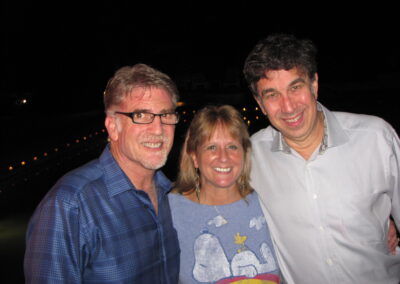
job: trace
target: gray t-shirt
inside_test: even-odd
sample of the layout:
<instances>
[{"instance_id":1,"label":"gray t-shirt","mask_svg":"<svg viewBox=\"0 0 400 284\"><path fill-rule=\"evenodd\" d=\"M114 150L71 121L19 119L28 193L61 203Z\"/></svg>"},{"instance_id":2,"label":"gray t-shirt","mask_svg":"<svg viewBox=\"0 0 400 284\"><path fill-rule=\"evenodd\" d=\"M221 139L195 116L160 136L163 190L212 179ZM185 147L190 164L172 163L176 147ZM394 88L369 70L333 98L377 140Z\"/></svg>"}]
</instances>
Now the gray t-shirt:
<instances>
[{"instance_id":1,"label":"gray t-shirt","mask_svg":"<svg viewBox=\"0 0 400 284\"><path fill-rule=\"evenodd\" d=\"M218 206L204 205L193 202L179 194L170 193L169 198L174 226L177 231L181 250L180 271L180 283L227 283L247 279L267 280L271 283L279 283L280 274L267 224L258 200L258 195L254 192L247 196L245 200L241 200L231 204Z\"/></svg>"}]
</instances>

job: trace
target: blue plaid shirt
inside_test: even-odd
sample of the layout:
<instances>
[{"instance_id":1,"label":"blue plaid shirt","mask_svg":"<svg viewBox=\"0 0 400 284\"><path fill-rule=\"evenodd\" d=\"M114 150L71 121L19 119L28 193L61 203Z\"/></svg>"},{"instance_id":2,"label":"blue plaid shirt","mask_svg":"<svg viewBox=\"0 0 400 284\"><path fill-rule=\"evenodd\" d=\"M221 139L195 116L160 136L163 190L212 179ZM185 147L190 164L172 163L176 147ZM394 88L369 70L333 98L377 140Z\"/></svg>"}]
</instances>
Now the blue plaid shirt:
<instances>
[{"instance_id":1,"label":"blue plaid shirt","mask_svg":"<svg viewBox=\"0 0 400 284\"><path fill-rule=\"evenodd\" d=\"M146 193L135 188L113 158L107 146L100 158L89 163L69 173L59 180L47 194L36 209L27 229L24 268L26 283L170 283L177 283L179 271L179 258L180 252L176 232L173 227L167 195L171 186L170 182L160 171L156 172L155 181L158 191L158 216L155 212L151 202Z\"/></svg>"}]
</instances>

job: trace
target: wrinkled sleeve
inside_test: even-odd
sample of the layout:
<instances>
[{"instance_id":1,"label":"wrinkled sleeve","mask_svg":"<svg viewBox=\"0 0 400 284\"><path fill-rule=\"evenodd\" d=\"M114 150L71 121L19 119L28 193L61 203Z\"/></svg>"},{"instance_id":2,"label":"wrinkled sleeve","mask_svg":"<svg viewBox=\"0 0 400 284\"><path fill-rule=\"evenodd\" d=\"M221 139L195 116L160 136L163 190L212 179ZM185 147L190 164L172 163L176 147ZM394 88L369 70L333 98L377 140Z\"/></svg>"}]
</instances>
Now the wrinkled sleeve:
<instances>
[{"instance_id":1,"label":"wrinkled sleeve","mask_svg":"<svg viewBox=\"0 0 400 284\"><path fill-rule=\"evenodd\" d=\"M79 211L76 203L55 197L47 197L39 205L29 223L26 235L26 248L24 262L25 283L82 283L81 271L83 271L80 256L80 246Z\"/></svg>"}]
</instances>

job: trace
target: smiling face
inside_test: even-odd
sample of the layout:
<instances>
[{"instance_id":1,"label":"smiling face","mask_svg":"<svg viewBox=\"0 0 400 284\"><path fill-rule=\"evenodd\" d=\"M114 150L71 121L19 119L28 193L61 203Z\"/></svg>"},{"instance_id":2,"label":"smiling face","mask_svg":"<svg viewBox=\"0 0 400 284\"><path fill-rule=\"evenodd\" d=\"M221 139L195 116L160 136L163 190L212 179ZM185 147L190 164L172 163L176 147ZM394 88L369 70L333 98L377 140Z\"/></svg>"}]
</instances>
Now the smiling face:
<instances>
[{"instance_id":1,"label":"smiling face","mask_svg":"<svg viewBox=\"0 0 400 284\"><path fill-rule=\"evenodd\" d=\"M318 78L316 73L315 78L312 82L305 73L300 71L296 68L288 70L269 71L266 77L259 80L257 84L257 89L258 95L256 99L264 114L267 115L271 124L281 132L288 144L301 144L320 136L322 132L323 124L319 123L318 117L317 104L316 105L318 86Z\"/></svg>"},{"instance_id":2,"label":"smiling face","mask_svg":"<svg viewBox=\"0 0 400 284\"><path fill-rule=\"evenodd\" d=\"M212 136L196 149L195 153L191 154L195 167L200 169L201 191L224 189L233 190L237 190L237 181L242 173L244 165L244 151L240 141L232 137L228 130L219 124L216 127Z\"/></svg>"},{"instance_id":3,"label":"smiling face","mask_svg":"<svg viewBox=\"0 0 400 284\"><path fill-rule=\"evenodd\" d=\"M170 152L173 142L175 126L162 124L159 116L155 117L153 122L149 124L134 124L131 118L123 115L116 114L107 116L106 121L106 125L111 142L111 150L114 157L122 168L128 168L137 170L155 170L163 166L166 162L168 153ZM158 114L175 111L175 106L170 95L165 90L158 88L134 88L120 106L115 107L110 111L133 112L149 112Z\"/></svg>"}]
</instances>

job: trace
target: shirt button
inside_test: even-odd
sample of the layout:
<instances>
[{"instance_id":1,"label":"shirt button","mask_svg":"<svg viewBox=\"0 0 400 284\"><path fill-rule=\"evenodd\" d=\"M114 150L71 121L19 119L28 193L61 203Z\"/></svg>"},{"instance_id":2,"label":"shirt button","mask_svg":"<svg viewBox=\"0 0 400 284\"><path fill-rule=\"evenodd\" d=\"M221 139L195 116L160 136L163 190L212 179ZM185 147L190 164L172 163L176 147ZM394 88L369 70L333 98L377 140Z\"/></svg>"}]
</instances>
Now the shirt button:
<instances>
[{"instance_id":1,"label":"shirt button","mask_svg":"<svg viewBox=\"0 0 400 284\"><path fill-rule=\"evenodd\" d=\"M314 194L313 197L313 199L317 199L318 195L316 194Z\"/></svg>"},{"instance_id":2,"label":"shirt button","mask_svg":"<svg viewBox=\"0 0 400 284\"><path fill-rule=\"evenodd\" d=\"M333 265L333 262L331 258L328 258L326 261L329 266Z\"/></svg>"},{"instance_id":3,"label":"shirt button","mask_svg":"<svg viewBox=\"0 0 400 284\"><path fill-rule=\"evenodd\" d=\"M324 231L324 227L323 226L319 226L319 230L322 231Z\"/></svg>"}]
</instances>

